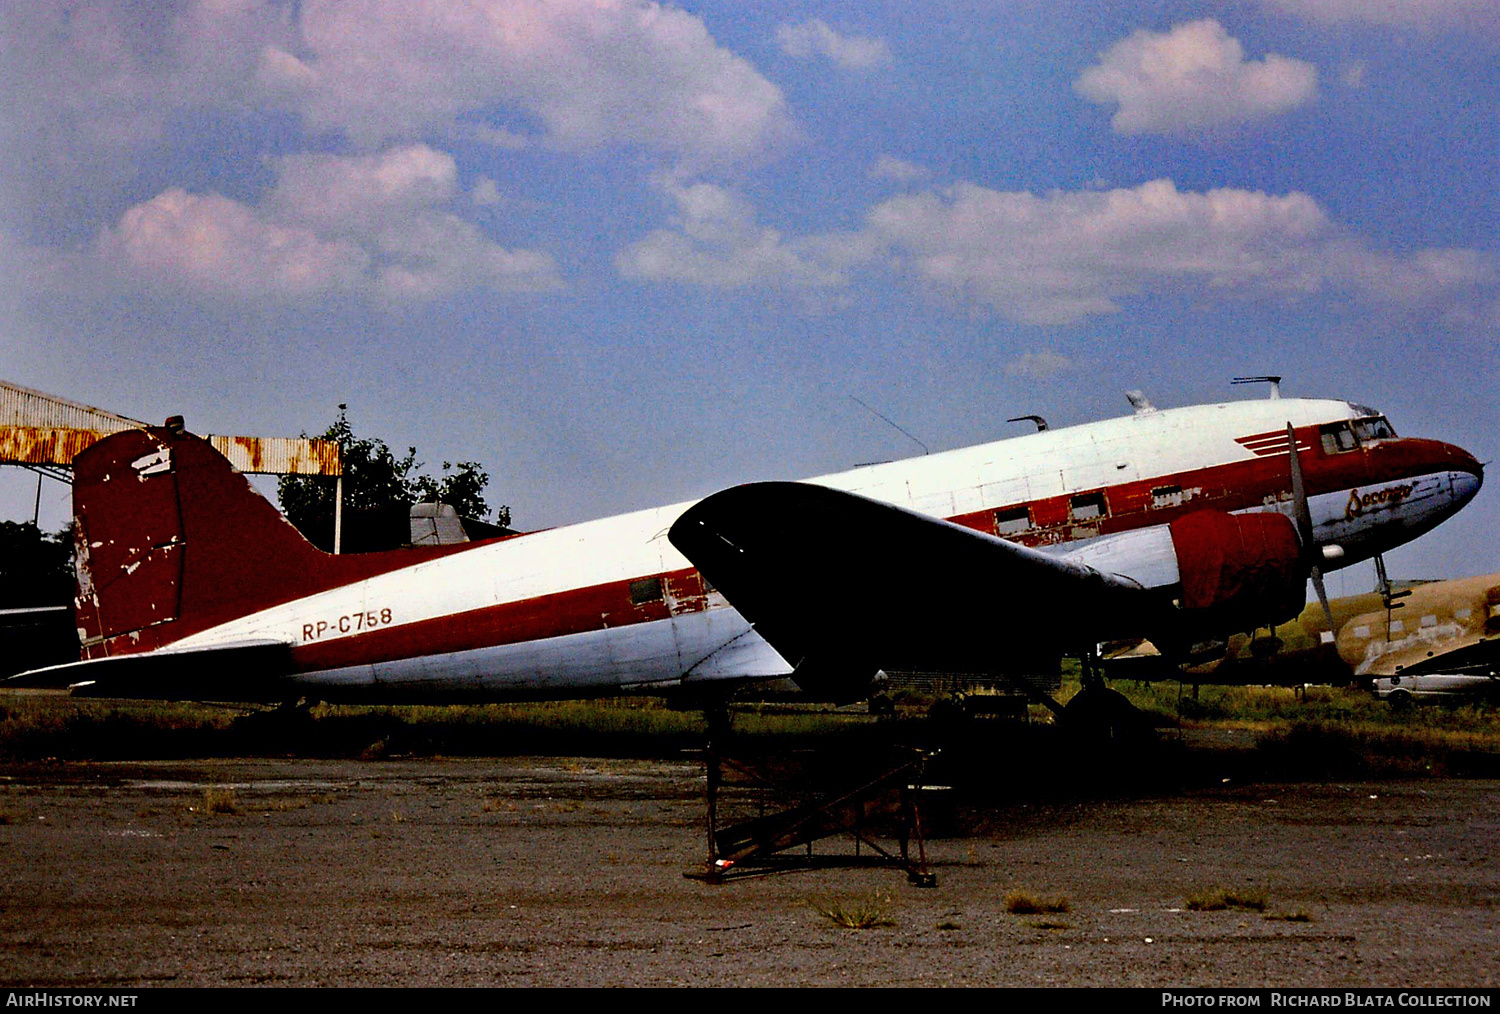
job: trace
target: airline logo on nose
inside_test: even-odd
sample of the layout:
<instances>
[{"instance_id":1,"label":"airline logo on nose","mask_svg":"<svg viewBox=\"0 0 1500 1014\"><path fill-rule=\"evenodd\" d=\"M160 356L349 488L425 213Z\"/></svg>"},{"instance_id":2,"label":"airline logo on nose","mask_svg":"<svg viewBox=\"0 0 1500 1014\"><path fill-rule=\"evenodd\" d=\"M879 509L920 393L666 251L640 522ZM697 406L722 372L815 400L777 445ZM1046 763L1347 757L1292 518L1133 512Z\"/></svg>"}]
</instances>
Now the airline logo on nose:
<instances>
[{"instance_id":1,"label":"airline logo on nose","mask_svg":"<svg viewBox=\"0 0 1500 1014\"><path fill-rule=\"evenodd\" d=\"M1361 494L1357 488L1352 490L1346 508L1346 519L1353 519L1373 509L1384 507L1395 507L1409 497L1418 485L1415 481Z\"/></svg>"}]
</instances>

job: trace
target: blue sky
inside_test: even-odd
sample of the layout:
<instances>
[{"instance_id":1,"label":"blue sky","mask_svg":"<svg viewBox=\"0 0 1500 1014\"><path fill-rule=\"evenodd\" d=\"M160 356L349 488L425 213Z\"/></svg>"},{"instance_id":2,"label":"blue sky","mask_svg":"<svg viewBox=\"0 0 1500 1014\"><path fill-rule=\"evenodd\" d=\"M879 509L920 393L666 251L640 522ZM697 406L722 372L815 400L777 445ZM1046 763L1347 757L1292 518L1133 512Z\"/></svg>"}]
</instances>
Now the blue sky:
<instances>
[{"instance_id":1,"label":"blue sky","mask_svg":"<svg viewBox=\"0 0 1500 1014\"><path fill-rule=\"evenodd\" d=\"M857 396L940 450L1017 433L1006 417L1039 412L1059 426L1124 413L1123 389L1143 388L1160 407L1239 397L1232 375L1283 373L1287 395L1346 397L1387 410L1401 433L1443 438L1495 459L1500 199L1500 5L1493 0L1254 0L1236 3L599 3L187 0L176 3L29 3L0 9L6 102L0 114L0 378L150 420L181 412L196 430L277 435L322 430L345 401L357 430L440 460L480 460L520 527L542 527L695 496L744 479L803 476L910 453L916 446L851 401ZM1488 488L1459 518L1390 558L1395 573L1451 577L1498 569L1496 492ZM33 479L0 476L0 512L30 517ZM62 523L67 491L46 485L43 514Z\"/></svg>"}]
</instances>

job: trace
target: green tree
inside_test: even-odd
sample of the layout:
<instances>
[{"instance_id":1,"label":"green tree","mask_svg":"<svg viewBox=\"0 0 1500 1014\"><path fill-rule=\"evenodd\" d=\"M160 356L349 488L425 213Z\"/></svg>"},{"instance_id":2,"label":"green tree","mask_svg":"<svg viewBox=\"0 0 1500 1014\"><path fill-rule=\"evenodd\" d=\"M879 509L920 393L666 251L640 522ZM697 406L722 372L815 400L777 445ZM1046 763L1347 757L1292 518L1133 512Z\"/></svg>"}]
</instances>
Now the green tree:
<instances>
[{"instance_id":1,"label":"green tree","mask_svg":"<svg viewBox=\"0 0 1500 1014\"><path fill-rule=\"evenodd\" d=\"M73 544L70 527L51 535L41 532L34 523L0 522L0 608L19 608L71 604L73 597Z\"/></svg>"},{"instance_id":2,"label":"green tree","mask_svg":"<svg viewBox=\"0 0 1500 1014\"><path fill-rule=\"evenodd\" d=\"M441 502L454 507L461 516L487 521L490 509L482 492L489 482L489 476L478 462L465 461L454 464L446 461L442 463L443 476L438 480L423 474L412 479L410 488L416 497L413 502ZM495 523L506 527L509 523L509 508L503 505L497 509L498 516Z\"/></svg>"},{"instance_id":3,"label":"green tree","mask_svg":"<svg viewBox=\"0 0 1500 1014\"><path fill-rule=\"evenodd\" d=\"M70 527L52 535L41 532L34 523L0 522L0 609L35 610L39 607L64 607L54 611L14 614L0 625L0 677L30 669L77 660L79 648L72 610L74 592L73 545Z\"/></svg>"},{"instance_id":4,"label":"green tree","mask_svg":"<svg viewBox=\"0 0 1500 1014\"><path fill-rule=\"evenodd\" d=\"M424 475L414 446L399 458L382 439L357 437L347 418L347 407L341 404L337 420L320 437L338 443L343 467L343 501L347 534L351 518L376 518L379 525L392 530L399 529L413 504L437 500L454 507L461 516L488 521L492 512L483 492L490 478L477 462L443 463L441 477ZM320 476L283 476L278 483L278 500L288 519L313 543L328 552L332 547L336 489L334 480ZM496 525L509 526L510 509L503 505L493 510ZM345 549L373 548L350 544L346 534Z\"/></svg>"}]
</instances>

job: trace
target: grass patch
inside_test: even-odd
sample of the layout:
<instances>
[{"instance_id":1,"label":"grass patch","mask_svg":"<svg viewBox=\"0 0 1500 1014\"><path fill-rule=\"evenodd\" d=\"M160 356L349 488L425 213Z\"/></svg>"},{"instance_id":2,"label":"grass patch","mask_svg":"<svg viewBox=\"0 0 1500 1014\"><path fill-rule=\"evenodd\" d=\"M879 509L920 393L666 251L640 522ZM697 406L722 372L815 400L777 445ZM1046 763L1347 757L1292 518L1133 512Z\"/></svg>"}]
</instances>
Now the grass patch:
<instances>
[{"instance_id":1,"label":"grass patch","mask_svg":"<svg viewBox=\"0 0 1500 1014\"><path fill-rule=\"evenodd\" d=\"M1399 713L1364 689L1356 687L1201 686L1197 697L1191 696L1190 684L1174 681L1149 683L1115 680L1110 684L1158 725L1202 729L1240 730L1253 733L1254 748L1241 751L1246 776L1302 780L1337 778L1393 778L1500 775L1500 709L1481 703L1458 706L1423 706ZM1076 692L1077 682L1066 665L1061 700ZM1032 720L1048 722L1046 712L1034 705Z\"/></svg>"},{"instance_id":2,"label":"grass patch","mask_svg":"<svg viewBox=\"0 0 1500 1014\"><path fill-rule=\"evenodd\" d=\"M1010 892L1005 896L1004 903L1007 911L1012 914L1023 915L1057 914L1069 912L1071 908L1069 900L1064 896L1044 897L1018 890Z\"/></svg>"},{"instance_id":3,"label":"grass patch","mask_svg":"<svg viewBox=\"0 0 1500 1014\"><path fill-rule=\"evenodd\" d=\"M188 703L93 701L50 692L0 691L0 761L61 760L129 760L261 756L381 759L437 756L676 757L701 746L707 731L700 711L677 708L658 698L446 706L367 707L322 705L292 716ZM1500 776L1500 709L1421 707L1400 715L1362 690L1313 687L1299 693L1277 687L1203 687L1196 702L1179 682L1140 684L1118 679L1111 684L1158 726L1248 730L1242 749L1224 751L1236 777L1297 780L1461 775ZM995 736L997 721L977 721L936 734L920 718L878 724L812 711L746 707L734 710L735 749L742 756L811 747L819 756L866 756L892 742L936 746L944 752L932 769L967 792L1070 792L1078 783L1131 792L1154 779L1167 786L1193 780L1200 768L1181 764L1181 740L1168 734L1125 764L1072 763L1047 710L1033 705L1033 724L1005 728L1005 736ZM1033 766L1026 779L1003 783L978 779L970 772L995 769L997 753L1032 760L1042 754L1058 761ZM1067 700L1079 685L1070 665L1059 699Z\"/></svg>"},{"instance_id":4,"label":"grass patch","mask_svg":"<svg viewBox=\"0 0 1500 1014\"><path fill-rule=\"evenodd\" d=\"M237 815L242 812L239 806L234 790L228 787L211 786L204 789L201 805L197 808L197 812L213 815Z\"/></svg>"},{"instance_id":5,"label":"grass patch","mask_svg":"<svg viewBox=\"0 0 1500 1014\"><path fill-rule=\"evenodd\" d=\"M880 898L852 902L832 901L812 903L810 907L819 915L841 928L858 930L891 927L897 925L888 913L887 907Z\"/></svg>"},{"instance_id":6,"label":"grass patch","mask_svg":"<svg viewBox=\"0 0 1500 1014\"><path fill-rule=\"evenodd\" d=\"M1372 725L1303 719L1269 728L1258 737L1257 750L1274 774L1292 777L1415 777L1461 773L1481 767L1481 759L1500 757L1500 734L1486 730L1447 727L1437 723L1417 722L1406 726ZM1456 716L1433 715L1439 722Z\"/></svg>"},{"instance_id":7,"label":"grass patch","mask_svg":"<svg viewBox=\"0 0 1500 1014\"><path fill-rule=\"evenodd\" d=\"M1264 893L1248 890L1214 888L1187 897L1184 907L1190 911L1223 911L1228 910L1264 912L1268 903Z\"/></svg>"},{"instance_id":8,"label":"grass patch","mask_svg":"<svg viewBox=\"0 0 1500 1014\"><path fill-rule=\"evenodd\" d=\"M707 731L701 711L677 709L658 698L613 698L604 700L440 706L320 706L292 715L194 703L73 699L60 693L0 691L0 760L132 760L201 757L287 756L381 759L406 756L504 756L531 755L664 758L701 745ZM842 745L870 737L874 726L816 712L783 713L737 710L733 718L736 737L747 744L783 745L812 738L826 745Z\"/></svg>"},{"instance_id":9,"label":"grass patch","mask_svg":"<svg viewBox=\"0 0 1500 1014\"><path fill-rule=\"evenodd\" d=\"M133 759L224 755L213 747L229 732L236 713L201 705L151 702L107 702L72 699L63 694L18 693L13 691L4 695L6 707L0 708L0 759L19 760L44 759Z\"/></svg>"}]
</instances>

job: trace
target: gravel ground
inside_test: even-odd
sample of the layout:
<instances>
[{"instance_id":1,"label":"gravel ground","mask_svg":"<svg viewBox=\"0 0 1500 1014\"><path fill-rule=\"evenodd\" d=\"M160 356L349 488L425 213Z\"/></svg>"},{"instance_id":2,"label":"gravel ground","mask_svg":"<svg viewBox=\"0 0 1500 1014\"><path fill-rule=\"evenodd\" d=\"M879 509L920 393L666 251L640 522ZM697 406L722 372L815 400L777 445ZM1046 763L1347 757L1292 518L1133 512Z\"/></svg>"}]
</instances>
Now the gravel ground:
<instances>
[{"instance_id":1,"label":"gravel ground","mask_svg":"<svg viewBox=\"0 0 1500 1014\"><path fill-rule=\"evenodd\" d=\"M1494 986L1500 983L1500 782L1469 780L1245 786L1124 800L1019 804L961 813L964 834L928 841L939 886L923 891L889 869L836 869L756 878L714 887L681 876L702 859L701 768L686 762L513 758L494 760L347 761L265 760L28 766L0 769L0 978L6 985L773 985ZM1265 895L1266 911L1185 911L1187 897L1217 886ZM1016 889L1069 899L1066 914L1009 915L1004 897ZM816 907L874 908L894 925L855 931L834 926ZM237 812L204 812L225 786Z\"/></svg>"}]
</instances>

